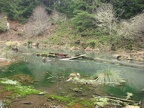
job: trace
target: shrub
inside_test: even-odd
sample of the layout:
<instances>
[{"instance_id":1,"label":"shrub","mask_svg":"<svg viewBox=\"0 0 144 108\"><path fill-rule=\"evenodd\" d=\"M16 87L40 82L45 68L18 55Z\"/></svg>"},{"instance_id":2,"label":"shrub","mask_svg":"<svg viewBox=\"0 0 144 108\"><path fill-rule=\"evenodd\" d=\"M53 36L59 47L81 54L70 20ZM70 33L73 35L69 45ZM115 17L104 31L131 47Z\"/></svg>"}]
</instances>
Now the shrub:
<instances>
[{"instance_id":1,"label":"shrub","mask_svg":"<svg viewBox=\"0 0 144 108\"><path fill-rule=\"evenodd\" d=\"M22 32L18 32L17 35L21 37L22 36L25 34Z\"/></svg>"},{"instance_id":2,"label":"shrub","mask_svg":"<svg viewBox=\"0 0 144 108\"><path fill-rule=\"evenodd\" d=\"M94 47L99 43L95 40L91 40L88 42L88 46L92 48L96 48Z\"/></svg>"},{"instance_id":3,"label":"shrub","mask_svg":"<svg viewBox=\"0 0 144 108\"><path fill-rule=\"evenodd\" d=\"M6 32L7 31L7 27L5 23L4 22L0 20L0 32Z\"/></svg>"},{"instance_id":4,"label":"shrub","mask_svg":"<svg viewBox=\"0 0 144 108\"><path fill-rule=\"evenodd\" d=\"M73 24L75 25L78 30L78 31L82 32L86 30L87 28L91 28L94 27L94 22L93 24L94 18L95 17L91 14L85 11L77 11L79 10L75 11L76 14L72 19Z\"/></svg>"}]
</instances>

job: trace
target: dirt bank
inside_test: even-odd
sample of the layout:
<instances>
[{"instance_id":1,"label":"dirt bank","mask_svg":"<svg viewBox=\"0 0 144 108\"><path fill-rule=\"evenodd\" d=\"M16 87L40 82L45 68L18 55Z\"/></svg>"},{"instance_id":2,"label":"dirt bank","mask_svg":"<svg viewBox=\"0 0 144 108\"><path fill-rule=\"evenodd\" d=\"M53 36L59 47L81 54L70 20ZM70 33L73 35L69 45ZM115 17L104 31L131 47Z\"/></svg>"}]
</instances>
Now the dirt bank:
<instances>
[{"instance_id":1,"label":"dirt bank","mask_svg":"<svg viewBox=\"0 0 144 108\"><path fill-rule=\"evenodd\" d=\"M45 96L39 95L30 95L24 98L20 98L13 100L10 108L68 108L63 105L61 105L55 102L49 101Z\"/></svg>"}]
</instances>

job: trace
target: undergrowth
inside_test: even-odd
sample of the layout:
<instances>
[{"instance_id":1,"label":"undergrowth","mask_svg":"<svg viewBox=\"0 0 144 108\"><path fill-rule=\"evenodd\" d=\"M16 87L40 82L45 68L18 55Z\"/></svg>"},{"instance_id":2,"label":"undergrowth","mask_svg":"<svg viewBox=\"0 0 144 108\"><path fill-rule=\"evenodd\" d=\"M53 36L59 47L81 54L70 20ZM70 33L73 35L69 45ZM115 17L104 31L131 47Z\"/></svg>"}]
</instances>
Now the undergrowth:
<instances>
[{"instance_id":1,"label":"undergrowth","mask_svg":"<svg viewBox=\"0 0 144 108\"><path fill-rule=\"evenodd\" d=\"M142 45L138 44L137 44L139 40L136 42L130 39L126 39L122 37L124 36L119 36L115 33L110 35L111 34L108 34L102 30L98 28L93 29L91 28L87 28L86 30L79 32L81 31L78 31L70 20L67 20L67 21L60 23L57 24L57 28L54 33L49 39L48 37L48 43L50 43L58 45L64 45L69 44L71 46L81 47L85 49L85 48L89 47L93 49L98 47L99 49L103 48L103 46L110 46L108 47L112 49L110 50L115 50L122 49L129 50L138 49L139 45L142 49Z\"/></svg>"}]
</instances>

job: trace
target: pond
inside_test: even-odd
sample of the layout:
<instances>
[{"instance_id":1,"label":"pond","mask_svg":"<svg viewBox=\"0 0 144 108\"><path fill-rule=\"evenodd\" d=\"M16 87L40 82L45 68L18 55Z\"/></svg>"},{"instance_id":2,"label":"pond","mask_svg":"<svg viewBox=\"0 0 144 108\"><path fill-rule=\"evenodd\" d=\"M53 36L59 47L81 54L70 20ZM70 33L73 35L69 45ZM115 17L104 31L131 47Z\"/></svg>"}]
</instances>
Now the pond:
<instances>
[{"instance_id":1,"label":"pond","mask_svg":"<svg viewBox=\"0 0 144 108\"><path fill-rule=\"evenodd\" d=\"M38 89L47 91L50 93L58 92L60 88L67 86L65 83L68 78L69 74L75 72L80 73L81 77L85 78L89 78L95 75L96 73L106 71L113 71L118 73L122 78L126 80L126 86L122 89L118 87L112 87L103 88L105 92L111 95L126 96L126 92L131 92L136 95L134 96L136 97L143 98L143 97L140 93L141 91L144 87L144 72L143 68L137 68L125 66L122 66L117 64L113 64L102 62L96 62L94 61L81 59L77 60L62 60L55 58L48 58L47 57L48 61L44 63L42 57L38 57L34 55L34 53L39 52L52 52L65 53L70 55L79 54L86 54L87 56L94 57L99 57L108 59L112 59L110 54L100 54L92 52L76 51L63 50L45 49L28 49L23 47L23 51L25 51L25 53L14 53L9 57L20 59L20 61L12 64L8 66L1 68L0 72L0 76L1 78L5 77L9 77L13 76L17 74L26 74L32 76L37 83L34 83L33 86L34 86ZM93 95L94 92L93 92L89 95ZM75 87L80 87L78 86L72 86ZM30 53L33 52L33 54Z\"/></svg>"}]
</instances>

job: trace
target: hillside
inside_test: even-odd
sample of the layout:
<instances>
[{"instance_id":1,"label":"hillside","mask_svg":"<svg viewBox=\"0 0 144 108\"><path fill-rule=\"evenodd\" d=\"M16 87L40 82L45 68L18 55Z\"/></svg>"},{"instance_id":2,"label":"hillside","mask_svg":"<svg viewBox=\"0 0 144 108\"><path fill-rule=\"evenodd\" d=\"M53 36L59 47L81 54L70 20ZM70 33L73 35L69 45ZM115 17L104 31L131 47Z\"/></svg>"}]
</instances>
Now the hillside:
<instances>
[{"instance_id":1,"label":"hillside","mask_svg":"<svg viewBox=\"0 0 144 108\"><path fill-rule=\"evenodd\" d=\"M143 51L144 47L143 43L144 41L144 27L142 23L144 22L144 14L142 11L144 8L141 1L137 1L125 2L125 0L120 1L118 0L117 2L112 0L108 1L103 0L87 1L82 0L82 1L73 0L71 1L60 0L60 2L55 1L46 1L48 0L40 1L38 0L32 3L27 1L23 1L19 0L16 4L11 1L5 2L1 0L0 4L1 6L0 11L1 9L0 32L1 30L0 36L1 40L25 40L25 42L31 41L57 45L62 46L68 46L74 49L96 50L112 51L123 50L134 51L132 50L139 51ZM11 4L12 5L11 10L6 9L6 4ZM124 4L131 4L128 9ZM10 24L9 30L7 27L8 21ZM29 10L22 11L24 7ZM139 7L134 7L135 5L139 5ZM30 3L32 7L28 5ZM120 9L120 11L116 11Z\"/></svg>"}]
</instances>

